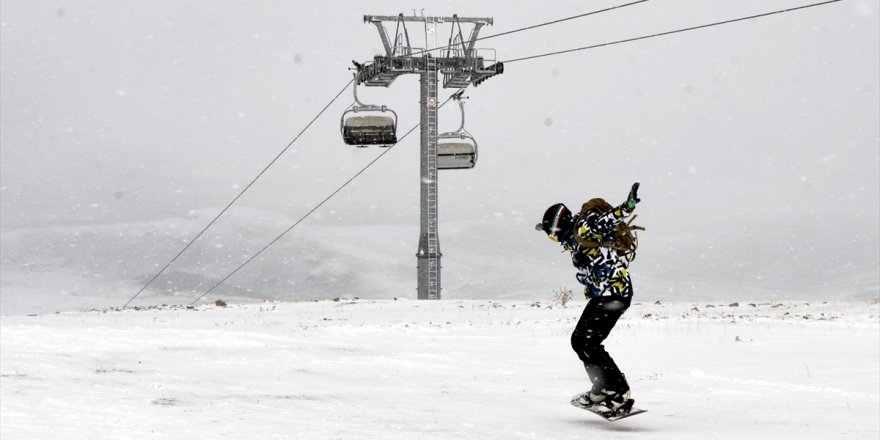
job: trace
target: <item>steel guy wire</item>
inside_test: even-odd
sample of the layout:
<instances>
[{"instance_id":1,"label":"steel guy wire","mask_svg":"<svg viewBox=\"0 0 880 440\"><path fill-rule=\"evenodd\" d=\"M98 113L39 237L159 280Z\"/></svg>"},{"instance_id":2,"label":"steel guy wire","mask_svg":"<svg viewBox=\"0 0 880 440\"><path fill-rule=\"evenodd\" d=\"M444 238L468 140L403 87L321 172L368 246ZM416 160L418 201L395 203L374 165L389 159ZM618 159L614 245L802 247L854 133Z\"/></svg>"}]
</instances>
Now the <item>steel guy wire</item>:
<instances>
[{"instance_id":1,"label":"steel guy wire","mask_svg":"<svg viewBox=\"0 0 880 440\"><path fill-rule=\"evenodd\" d=\"M252 261L310 216L328 201L342 190L389 152L404 139L420 126L419 122L408 131L393 145L385 149L382 153L378 155L366 165L324 199L266 245L249 258L190 303L192 305L202 299ZM449 102L455 94L465 90L462 88L451 95L442 103L437 108L441 108Z\"/></svg>"},{"instance_id":2,"label":"steel guy wire","mask_svg":"<svg viewBox=\"0 0 880 440\"><path fill-rule=\"evenodd\" d=\"M555 20L548 22L513 30L478 38L474 41L480 41L507 35L519 32L559 23L571 20L614 10L646 2L651 0L640 0L632 2L618 5L573 16Z\"/></svg>"},{"instance_id":3,"label":"steel guy wire","mask_svg":"<svg viewBox=\"0 0 880 440\"><path fill-rule=\"evenodd\" d=\"M480 37L474 40L475 42L489 39L534 29L567 21L585 17L626 7L646 2L651 0L640 0L589 12L551 21L521 28L503 32L502 33ZM440 50L451 48L451 45L447 45L415 52L414 51L413 56Z\"/></svg>"},{"instance_id":4,"label":"steel guy wire","mask_svg":"<svg viewBox=\"0 0 880 440\"><path fill-rule=\"evenodd\" d=\"M219 213L193 238L156 274L133 296L122 306L123 310L162 274L185 252L225 213L229 210L232 205L260 179L271 166L275 164L278 160L314 123L339 97L352 83L354 80L352 79L335 95L309 123L256 175Z\"/></svg>"},{"instance_id":5,"label":"steel guy wire","mask_svg":"<svg viewBox=\"0 0 880 440\"><path fill-rule=\"evenodd\" d=\"M507 60L502 62L507 64L515 62L557 55L625 43L642 40L700 29L763 17L785 13L825 5L842 1L843 0L831 0L795 7L733 19L680 29L637 37L610 42L559 51Z\"/></svg>"}]
</instances>

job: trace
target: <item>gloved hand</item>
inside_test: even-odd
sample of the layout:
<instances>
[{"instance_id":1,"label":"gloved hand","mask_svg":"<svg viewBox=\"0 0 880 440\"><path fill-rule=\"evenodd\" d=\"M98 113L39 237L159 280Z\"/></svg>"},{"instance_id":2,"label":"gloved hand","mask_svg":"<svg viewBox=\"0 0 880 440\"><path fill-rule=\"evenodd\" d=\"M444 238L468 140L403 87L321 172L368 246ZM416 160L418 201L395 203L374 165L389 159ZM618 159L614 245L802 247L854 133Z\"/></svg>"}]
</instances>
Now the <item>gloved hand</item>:
<instances>
[{"instance_id":1,"label":"gloved hand","mask_svg":"<svg viewBox=\"0 0 880 440\"><path fill-rule=\"evenodd\" d=\"M635 209L636 205L641 200L637 196L637 192L640 184L636 181L632 186L631 190L625 203L624 204L624 211L631 212Z\"/></svg>"}]
</instances>

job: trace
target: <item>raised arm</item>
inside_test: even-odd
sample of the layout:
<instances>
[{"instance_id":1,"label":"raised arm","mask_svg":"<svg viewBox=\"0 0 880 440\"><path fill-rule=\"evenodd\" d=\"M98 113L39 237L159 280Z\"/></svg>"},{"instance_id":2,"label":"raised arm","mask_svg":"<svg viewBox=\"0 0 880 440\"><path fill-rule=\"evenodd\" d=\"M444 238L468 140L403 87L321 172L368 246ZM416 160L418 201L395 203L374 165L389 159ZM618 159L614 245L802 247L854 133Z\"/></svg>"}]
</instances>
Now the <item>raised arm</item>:
<instances>
[{"instance_id":1,"label":"raised arm","mask_svg":"<svg viewBox=\"0 0 880 440\"><path fill-rule=\"evenodd\" d=\"M605 234L613 230L617 225L621 221L630 215L640 200L637 195L639 184L637 181L633 185L626 201L618 207L613 208L610 212L600 215L594 213L588 214L585 220L588 226L595 231L601 234Z\"/></svg>"}]
</instances>

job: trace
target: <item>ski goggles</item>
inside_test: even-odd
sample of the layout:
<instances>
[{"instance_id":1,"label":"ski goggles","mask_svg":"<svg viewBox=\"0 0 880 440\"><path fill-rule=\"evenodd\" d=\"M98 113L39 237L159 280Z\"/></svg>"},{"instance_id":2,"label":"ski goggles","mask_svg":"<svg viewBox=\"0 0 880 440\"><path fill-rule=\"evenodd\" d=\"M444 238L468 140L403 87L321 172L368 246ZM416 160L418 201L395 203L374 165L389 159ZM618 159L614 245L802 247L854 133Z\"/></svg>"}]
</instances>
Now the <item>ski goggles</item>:
<instances>
[{"instance_id":1,"label":"ski goggles","mask_svg":"<svg viewBox=\"0 0 880 440\"><path fill-rule=\"evenodd\" d=\"M558 236L557 238L555 234L548 234L548 238L552 241L557 242L559 241ZM535 230L540 231L544 231L542 222L535 225Z\"/></svg>"}]
</instances>

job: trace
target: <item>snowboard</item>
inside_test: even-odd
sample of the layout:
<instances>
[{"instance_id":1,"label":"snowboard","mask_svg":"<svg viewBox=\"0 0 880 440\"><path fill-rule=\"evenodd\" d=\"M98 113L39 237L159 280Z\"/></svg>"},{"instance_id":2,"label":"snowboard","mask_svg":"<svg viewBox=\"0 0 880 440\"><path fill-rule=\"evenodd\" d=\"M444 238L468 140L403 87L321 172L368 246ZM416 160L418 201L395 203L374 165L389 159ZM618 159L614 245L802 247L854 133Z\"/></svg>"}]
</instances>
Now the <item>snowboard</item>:
<instances>
[{"instance_id":1,"label":"snowboard","mask_svg":"<svg viewBox=\"0 0 880 440\"><path fill-rule=\"evenodd\" d=\"M580 408L598 415L608 421L612 422L646 412L647 410L636 408L631 405L635 402L631 399L630 403L620 410L616 412L606 411L602 411L594 407L584 405L578 400L583 394L577 394L570 401L571 405Z\"/></svg>"}]
</instances>

